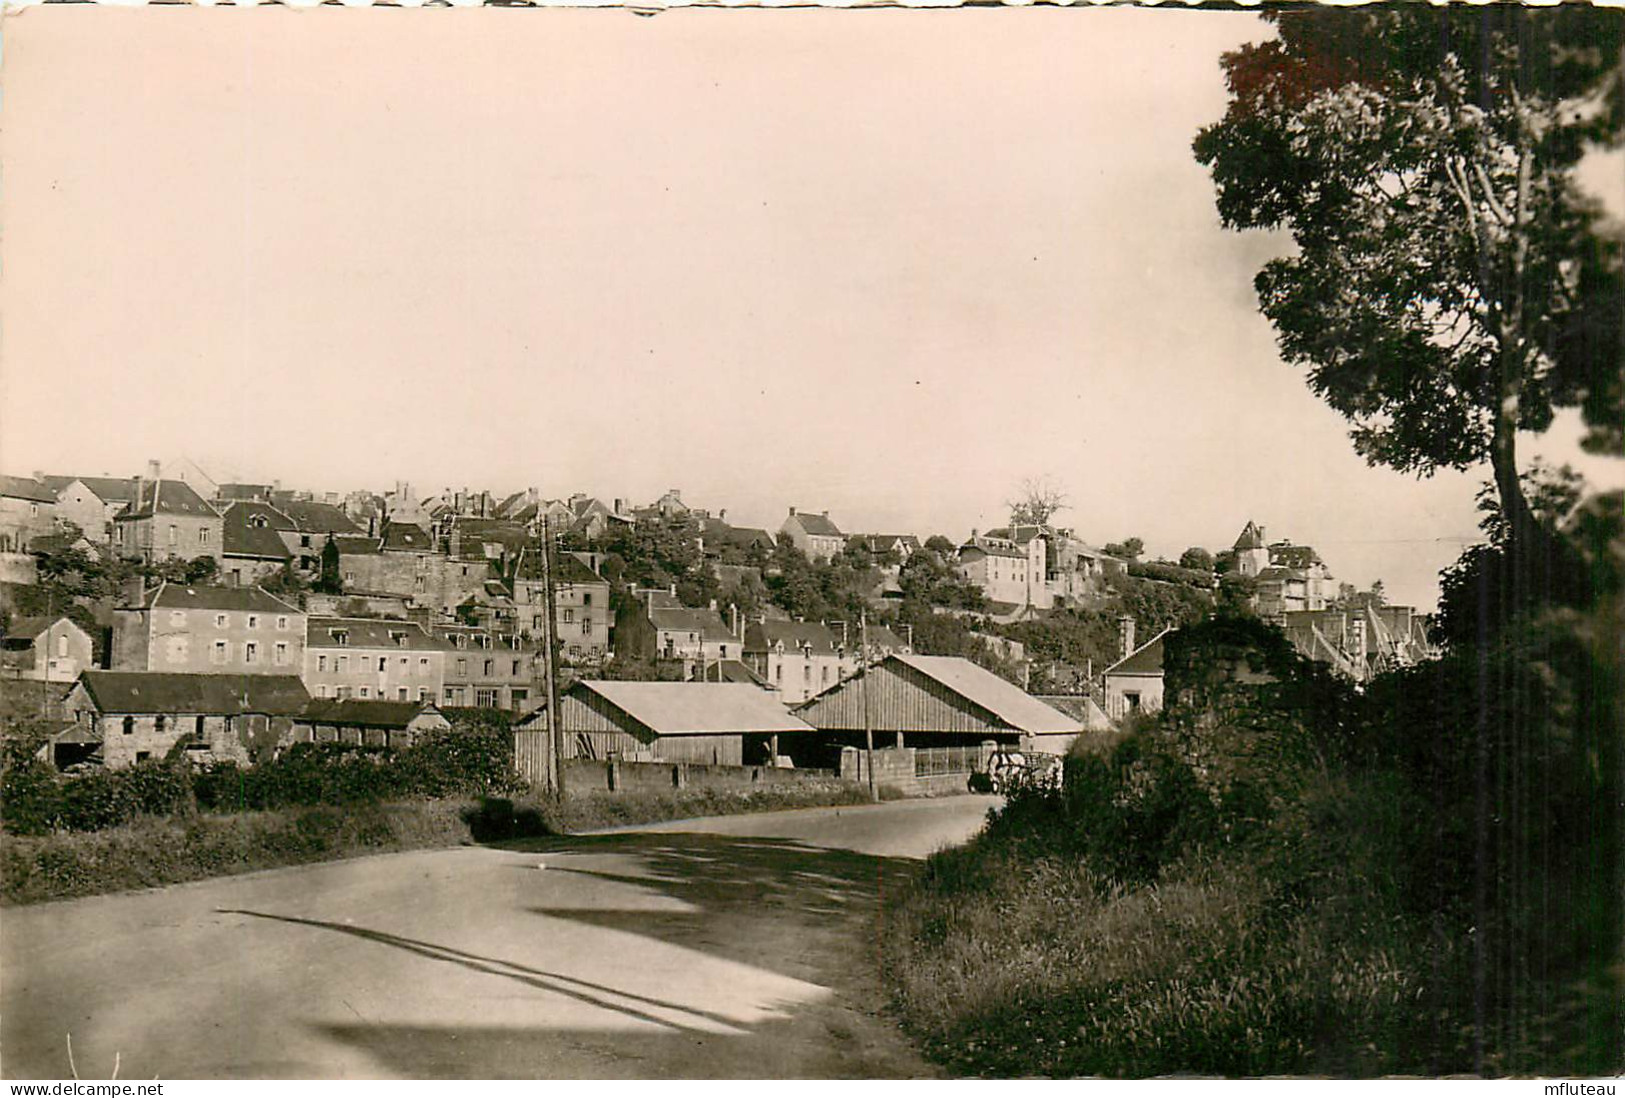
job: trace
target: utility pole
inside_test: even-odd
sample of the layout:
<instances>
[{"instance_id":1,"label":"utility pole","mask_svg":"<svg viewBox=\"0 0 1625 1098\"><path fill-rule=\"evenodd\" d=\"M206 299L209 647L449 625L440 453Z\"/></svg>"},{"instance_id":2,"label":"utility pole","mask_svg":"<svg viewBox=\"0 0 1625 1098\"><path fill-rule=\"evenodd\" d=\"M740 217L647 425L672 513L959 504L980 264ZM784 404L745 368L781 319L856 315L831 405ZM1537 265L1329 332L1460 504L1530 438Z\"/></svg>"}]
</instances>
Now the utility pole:
<instances>
[{"instance_id":1,"label":"utility pole","mask_svg":"<svg viewBox=\"0 0 1625 1098\"><path fill-rule=\"evenodd\" d=\"M547 724L554 771L553 791L562 802L565 795L564 752L559 726L556 683L555 600L552 576L552 561L553 547L548 516L544 513L542 523L543 546L542 555L544 610L544 666L547 707Z\"/></svg>"},{"instance_id":2,"label":"utility pole","mask_svg":"<svg viewBox=\"0 0 1625 1098\"><path fill-rule=\"evenodd\" d=\"M869 671L866 609L860 612L860 661L862 677L860 684L864 723L866 762L869 790L871 801L879 801L874 766L873 723L870 704Z\"/></svg>"}]
</instances>

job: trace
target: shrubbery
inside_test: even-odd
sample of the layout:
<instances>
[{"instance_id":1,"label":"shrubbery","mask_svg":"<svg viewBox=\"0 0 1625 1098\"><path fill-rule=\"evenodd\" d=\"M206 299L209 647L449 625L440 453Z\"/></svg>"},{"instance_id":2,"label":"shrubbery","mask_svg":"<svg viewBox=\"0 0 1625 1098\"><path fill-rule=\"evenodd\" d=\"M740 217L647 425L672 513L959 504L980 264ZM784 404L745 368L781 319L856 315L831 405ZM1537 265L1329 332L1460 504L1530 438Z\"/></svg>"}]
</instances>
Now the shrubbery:
<instances>
[{"instance_id":1,"label":"shrubbery","mask_svg":"<svg viewBox=\"0 0 1625 1098\"><path fill-rule=\"evenodd\" d=\"M1378 680L1362 697L1306 668L1276 665L1284 681L1249 687L1202 682L1169 710L1106 753L1067 759L1064 787L1019 789L972 845L933 857L918 887L890 913L889 975L906 1023L936 1057L962 1073L991 1075L1316 1074L1608 1074L1622 1064L1619 984L1622 767L1617 613L1604 609L1588 616L1559 611L1522 626L1497 647L1470 651ZM1182 642L1227 647L1244 638L1231 622L1187 631Z\"/></svg>"},{"instance_id":2,"label":"shrubbery","mask_svg":"<svg viewBox=\"0 0 1625 1098\"><path fill-rule=\"evenodd\" d=\"M504 731L490 728L431 733L403 751L336 743L297 744L270 762L246 768L222 762L195 771L182 760L146 761L129 767L66 777L20 750L10 752L0 776L0 819L12 834L102 830L145 816L186 816L196 811L237 812L294 807L351 805L419 797L441 798L508 794L522 791L525 785L512 770L512 741Z\"/></svg>"}]
</instances>

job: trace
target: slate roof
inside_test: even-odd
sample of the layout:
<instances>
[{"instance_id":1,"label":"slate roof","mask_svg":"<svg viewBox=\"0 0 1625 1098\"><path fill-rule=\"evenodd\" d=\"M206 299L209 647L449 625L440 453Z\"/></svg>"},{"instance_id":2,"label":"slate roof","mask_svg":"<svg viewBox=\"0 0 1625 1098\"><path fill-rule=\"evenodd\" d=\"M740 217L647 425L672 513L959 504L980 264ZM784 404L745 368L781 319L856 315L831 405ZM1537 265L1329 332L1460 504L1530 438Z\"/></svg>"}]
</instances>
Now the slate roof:
<instances>
[{"instance_id":1,"label":"slate roof","mask_svg":"<svg viewBox=\"0 0 1625 1098\"><path fill-rule=\"evenodd\" d=\"M1313 547L1281 543L1269 547L1270 563L1296 569L1307 569L1321 561Z\"/></svg>"},{"instance_id":2,"label":"slate roof","mask_svg":"<svg viewBox=\"0 0 1625 1098\"><path fill-rule=\"evenodd\" d=\"M798 522L803 530L809 535L818 536L844 537L841 531L825 514L817 512L810 513L798 510L787 516L786 522Z\"/></svg>"},{"instance_id":3,"label":"slate roof","mask_svg":"<svg viewBox=\"0 0 1625 1098\"><path fill-rule=\"evenodd\" d=\"M105 503L120 502L127 503L134 498L136 485L135 478L121 478L80 476L82 477L46 477L48 487L53 481L62 480L62 484L53 488L58 494L65 488L76 480L84 484L95 495Z\"/></svg>"},{"instance_id":4,"label":"slate roof","mask_svg":"<svg viewBox=\"0 0 1625 1098\"><path fill-rule=\"evenodd\" d=\"M994 539L984 536L980 536L968 540L959 549L960 557L978 551L985 555L1024 560L1028 559L1026 551L1009 543L1008 539Z\"/></svg>"},{"instance_id":5,"label":"slate roof","mask_svg":"<svg viewBox=\"0 0 1625 1098\"><path fill-rule=\"evenodd\" d=\"M708 661L703 668L701 681L745 684L766 690L771 688L770 684L739 660L729 659L728 660Z\"/></svg>"},{"instance_id":6,"label":"slate roof","mask_svg":"<svg viewBox=\"0 0 1625 1098\"><path fill-rule=\"evenodd\" d=\"M338 550L341 555L358 555L377 554L381 552L381 544L378 538L364 535L356 536L334 535L333 540Z\"/></svg>"},{"instance_id":7,"label":"slate roof","mask_svg":"<svg viewBox=\"0 0 1625 1098\"><path fill-rule=\"evenodd\" d=\"M295 523L298 530L304 533L357 534L363 532L345 513L340 507L323 502L307 501L291 501L282 505L282 510Z\"/></svg>"},{"instance_id":8,"label":"slate roof","mask_svg":"<svg viewBox=\"0 0 1625 1098\"><path fill-rule=\"evenodd\" d=\"M292 554L278 531L295 529L292 521L284 514L267 504L254 501L236 501L227 507L223 515L222 547L225 555L281 560L291 559Z\"/></svg>"},{"instance_id":9,"label":"slate roof","mask_svg":"<svg viewBox=\"0 0 1625 1098\"><path fill-rule=\"evenodd\" d=\"M608 584L605 579L574 554L555 552L553 559L552 580L555 586L579 584ZM531 580L543 579L542 552L539 547L525 549L516 568L515 578Z\"/></svg>"},{"instance_id":10,"label":"slate roof","mask_svg":"<svg viewBox=\"0 0 1625 1098\"><path fill-rule=\"evenodd\" d=\"M381 544L381 550L432 552L435 544L428 531L414 524L390 522L385 524Z\"/></svg>"},{"instance_id":11,"label":"slate roof","mask_svg":"<svg viewBox=\"0 0 1625 1098\"><path fill-rule=\"evenodd\" d=\"M76 629L83 631L80 627L64 614L56 615L40 615L14 618L10 624L3 632L6 640L17 640L26 639L31 642L59 621L66 620Z\"/></svg>"},{"instance_id":12,"label":"slate roof","mask_svg":"<svg viewBox=\"0 0 1625 1098\"><path fill-rule=\"evenodd\" d=\"M261 484L229 483L223 483L218 486L215 497L220 500L233 500L231 501L269 499L273 491L273 486Z\"/></svg>"},{"instance_id":13,"label":"slate roof","mask_svg":"<svg viewBox=\"0 0 1625 1098\"><path fill-rule=\"evenodd\" d=\"M56 503L56 495L43 483L31 478L0 475L0 496L22 499L33 502Z\"/></svg>"},{"instance_id":14,"label":"slate roof","mask_svg":"<svg viewBox=\"0 0 1625 1098\"><path fill-rule=\"evenodd\" d=\"M293 716L301 712L311 699L298 676L185 674L83 670L79 680L98 712L118 714L193 714L234 715L248 713Z\"/></svg>"},{"instance_id":15,"label":"slate roof","mask_svg":"<svg viewBox=\"0 0 1625 1098\"><path fill-rule=\"evenodd\" d=\"M1088 695L1044 695L1039 697L1045 703L1082 723L1085 729L1091 731L1100 731L1109 730L1112 726L1110 719L1096 702Z\"/></svg>"},{"instance_id":16,"label":"slate roof","mask_svg":"<svg viewBox=\"0 0 1625 1098\"><path fill-rule=\"evenodd\" d=\"M786 653L796 653L808 647L816 655L835 655L837 645L837 635L827 626L814 622L786 622L771 621L751 624L747 629L743 647L748 652L767 652L782 642Z\"/></svg>"},{"instance_id":17,"label":"slate roof","mask_svg":"<svg viewBox=\"0 0 1625 1098\"><path fill-rule=\"evenodd\" d=\"M1031 734L1054 734L1080 731L1080 723L1074 718L1028 694L1019 687L966 659L959 657L929 656L894 654L886 662L896 661L926 676L992 714L1014 729Z\"/></svg>"},{"instance_id":18,"label":"slate roof","mask_svg":"<svg viewBox=\"0 0 1625 1098\"><path fill-rule=\"evenodd\" d=\"M277 614L303 614L298 607L277 598L257 587L233 587L189 586L165 582L145 594L140 606L148 608L183 609L196 609Z\"/></svg>"},{"instance_id":19,"label":"slate roof","mask_svg":"<svg viewBox=\"0 0 1625 1098\"><path fill-rule=\"evenodd\" d=\"M849 539L849 544L857 544L869 549L872 553L883 553L900 545L904 547L905 555L921 548L921 541L913 534L870 534L868 535L855 535Z\"/></svg>"},{"instance_id":20,"label":"slate roof","mask_svg":"<svg viewBox=\"0 0 1625 1098\"><path fill-rule=\"evenodd\" d=\"M450 643L426 633L417 623L393 619L330 617L310 617L307 630L307 648L355 649L399 649L403 651L445 651L451 647ZM340 645L333 635L334 631L348 633L348 643Z\"/></svg>"},{"instance_id":21,"label":"slate roof","mask_svg":"<svg viewBox=\"0 0 1625 1098\"><path fill-rule=\"evenodd\" d=\"M1118 674L1151 675L1161 674L1163 670L1163 640L1173 629L1164 630L1129 654L1105 669L1104 675Z\"/></svg>"},{"instance_id":22,"label":"slate roof","mask_svg":"<svg viewBox=\"0 0 1625 1098\"><path fill-rule=\"evenodd\" d=\"M1265 547L1264 530L1254 522L1249 519L1232 548L1239 550L1251 550Z\"/></svg>"},{"instance_id":23,"label":"slate roof","mask_svg":"<svg viewBox=\"0 0 1625 1098\"><path fill-rule=\"evenodd\" d=\"M139 503L133 499L115 519L136 519L150 517L155 513L207 517L219 517L219 512L212 507L189 485L183 481L173 480L161 480L144 484Z\"/></svg>"},{"instance_id":24,"label":"slate roof","mask_svg":"<svg viewBox=\"0 0 1625 1098\"><path fill-rule=\"evenodd\" d=\"M657 736L704 735L811 731L811 726L790 714L771 694L753 685L737 683L686 683L583 680L571 686L568 693L575 696L595 695Z\"/></svg>"},{"instance_id":25,"label":"slate roof","mask_svg":"<svg viewBox=\"0 0 1625 1098\"><path fill-rule=\"evenodd\" d=\"M659 630L699 633L702 641L709 643L739 643L739 639L728 630L719 613L705 609L654 606L648 610L649 620Z\"/></svg>"},{"instance_id":26,"label":"slate roof","mask_svg":"<svg viewBox=\"0 0 1625 1098\"><path fill-rule=\"evenodd\" d=\"M439 716L440 712L432 703L408 701L312 698L301 715L302 720L313 723L350 727L404 729L416 718L426 713Z\"/></svg>"}]
</instances>

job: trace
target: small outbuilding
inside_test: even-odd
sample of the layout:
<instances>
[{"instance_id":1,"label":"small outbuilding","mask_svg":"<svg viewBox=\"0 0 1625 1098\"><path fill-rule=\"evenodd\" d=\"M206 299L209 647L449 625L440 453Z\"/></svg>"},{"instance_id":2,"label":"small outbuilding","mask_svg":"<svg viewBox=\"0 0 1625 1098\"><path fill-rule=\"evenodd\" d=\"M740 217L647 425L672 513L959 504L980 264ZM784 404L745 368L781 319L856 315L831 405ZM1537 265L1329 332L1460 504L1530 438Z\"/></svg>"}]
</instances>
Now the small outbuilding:
<instances>
[{"instance_id":1,"label":"small outbuilding","mask_svg":"<svg viewBox=\"0 0 1625 1098\"><path fill-rule=\"evenodd\" d=\"M751 683L717 682L635 682L578 680L559 700L559 724L566 758L621 759L698 764L743 765L747 756L754 762L772 755L778 736L812 733L811 726L789 713L770 693Z\"/></svg>"},{"instance_id":2,"label":"small outbuilding","mask_svg":"<svg viewBox=\"0 0 1625 1098\"><path fill-rule=\"evenodd\" d=\"M973 747L988 742L1024 751L1063 754L1086 723L1041 701L1013 684L964 658L894 654L797 707L793 712L818 730L818 736L798 742L797 765L829 765L829 756L843 746L864 746L866 724L873 730L876 747Z\"/></svg>"},{"instance_id":3,"label":"small outbuilding","mask_svg":"<svg viewBox=\"0 0 1625 1098\"><path fill-rule=\"evenodd\" d=\"M450 730L450 720L431 702L314 698L295 721L293 742L340 742L390 747L408 747L426 733Z\"/></svg>"}]
</instances>

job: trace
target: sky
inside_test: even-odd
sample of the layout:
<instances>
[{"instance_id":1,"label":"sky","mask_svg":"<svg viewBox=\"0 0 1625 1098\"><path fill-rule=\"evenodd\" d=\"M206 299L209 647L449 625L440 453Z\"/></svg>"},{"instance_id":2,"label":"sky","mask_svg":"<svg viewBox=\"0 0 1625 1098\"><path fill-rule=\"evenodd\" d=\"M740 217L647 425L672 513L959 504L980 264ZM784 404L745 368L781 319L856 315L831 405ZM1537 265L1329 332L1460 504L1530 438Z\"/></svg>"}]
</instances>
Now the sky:
<instances>
[{"instance_id":1,"label":"sky","mask_svg":"<svg viewBox=\"0 0 1625 1098\"><path fill-rule=\"evenodd\" d=\"M829 11L400 10L35 7L5 18L0 146L0 470L131 476L150 459L190 456L217 478L322 490L470 487L650 501L669 487L736 523L777 528L789 507L828 512L844 530L950 535L998 526L1023 480L1047 477L1070 501L1057 520L1096 545L1139 535L1152 555L1231 545L1246 520L1319 551L1336 577L1430 609L1439 571L1476 537L1473 495L1488 469L1422 479L1364 465L1336 415L1281 360L1251 288L1254 273L1290 245L1281 235L1223 231L1190 139L1225 110L1219 55L1272 33L1254 14L1119 8ZM1572 417L1522 452L1575 458ZM1580 467L1599 486L1625 483L1620 462L1588 458Z\"/></svg>"}]
</instances>

